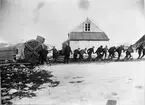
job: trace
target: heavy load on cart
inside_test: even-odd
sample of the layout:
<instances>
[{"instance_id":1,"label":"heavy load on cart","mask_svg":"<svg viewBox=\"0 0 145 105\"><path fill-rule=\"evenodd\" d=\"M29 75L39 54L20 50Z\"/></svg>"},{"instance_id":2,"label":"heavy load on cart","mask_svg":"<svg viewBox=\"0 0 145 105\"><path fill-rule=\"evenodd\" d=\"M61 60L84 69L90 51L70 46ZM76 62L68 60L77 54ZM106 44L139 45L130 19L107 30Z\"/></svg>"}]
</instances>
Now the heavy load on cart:
<instances>
[{"instance_id":1,"label":"heavy load on cart","mask_svg":"<svg viewBox=\"0 0 145 105\"><path fill-rule=\"evenodd\" d=\"M37 38L35 39L30 40L23 43L19 43L13 46L9 47L0 48L0 61L6 61L6 60L11 61L13 62L15 58L15 62L20 63L28 63L35 64L39 63L39 51L40 51L45 48L48 47L44 44L45 38L41 37L42 36L37 36Z\"/></svg>"},{"instance_id":2,"label":"heavy load on cart","mask_svg":"<svg viewBox=\"0 0 145 105\"><path fill-rule=\"evenodd\" d=\"M19 51L18 55L19 55L17 59L22 61L23 59L23 61L28 63L37 64L39 61L39 51L40 51L47 46L44 44L43 44L45 40L43 37L39 36L37 36L36 40L34 39L28 41L24 43L20 43L22 44L17 47L18 49L18 53Z\"/></svg>"}]
</instances>

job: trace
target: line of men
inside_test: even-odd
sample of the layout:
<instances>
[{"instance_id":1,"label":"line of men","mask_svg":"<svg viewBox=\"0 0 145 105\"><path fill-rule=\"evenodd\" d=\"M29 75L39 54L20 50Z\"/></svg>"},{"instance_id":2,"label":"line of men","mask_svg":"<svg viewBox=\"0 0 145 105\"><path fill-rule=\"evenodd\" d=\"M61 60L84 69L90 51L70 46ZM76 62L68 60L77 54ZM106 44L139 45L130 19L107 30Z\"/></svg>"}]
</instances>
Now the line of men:
<instances>
[{"instance_id":1,"label":"line of men","mask_svg":"<svg viewBox=\"0 0 145 105\"><path fill-rule=\"evenodd\" d=\"M139 54L138 59L139 59L144 57L145 55L145 43L143 43L138 47L137 47L136 51L138 51L138 56ZM142 55L142 56L141 57L141 55Z\"/></svg>"},{"instance_id":2,"label":"line of men","mask_svg":"<svg viewBox=\"0 0 145 105\"><path fill-rule=\"evenodd\" d=\"M83 61L84 58L83 57L84 54L88 54L88 60L91 61L92 61L92 54L97 54L97 58L96 56L95 60L103 60L103 58L106 59L113 60L111 59L115 58L115 52L117 52L118 58L117 56L117 60L120 60L120 58L123 52L127 55L124 57L124 60L128 60L131 59L132 55L133 51L134 53L133 46L134 45L129 46L126 50L123 45L122 45L118 47L114 47L116 46L110 47L108 50L108 46L103 47L102 44L95 52L94 49L95 47L94 46L91 48L88 49L84 48L86 49L81 49L79 48L74 50L73 53L73 58L75 61L80 60L78 61ZM136 48L136 52L137 51L139 56L138 57L137 59L140 59L144 57L145 55L145 49L143 44L142 44ZM107 58L107 56L108 52L109 54ZM142 53L142 57L141 55ZM79 55L79 59L78 57Z\"/></svg>"},{"instance_id":3,"label":"line of men","mask_svg":"<svg viewBox=\"0 0 145 105\"><path fill-rule=\"evenodd\" d=\"M64 49L59 51L55 48L55 45L51 50L47 51L49 50L44 49L39 53L40 55L40 61L43 65L44 62L46 62L47 55L49 51L51 51L53 52L53 56L54 62L57 62L57 59L59 55L63 55L65 56L64 59L64 63L69 63L70 59L70 55L73 54L73 60L76 61L80 61L80 62L84 61L84 54L88 54L88 61L92 61L93 57L92 59L92 54L96 54L98 56L94 59L97 60L101 60L105 59L106 61L106 59L113 60L111 59L115 58L115 52L119 53L116 55L118 55L117 60L120 60L120 58L123 52L127 53L126 54L126 57L125 55L124 60L128 60L132 57L132 53L134 52L132 44L131 46L129 46L126 50L123 45L122 45L118 47L113 46L113 47L108 48L108 46L103 47L102 44L95 52L94 49L96 47L92 46L94 47L88 49L87 48L83 49L77 48L79 49L75 49L72 53L71 47L68 45L66 45ZM139 54L138 59L139 59L143 58L145 55L145 49L143 44L140 45L140 46L136 48L136 51L138 51L138 56Z\"/></svg>"}]
</instances>

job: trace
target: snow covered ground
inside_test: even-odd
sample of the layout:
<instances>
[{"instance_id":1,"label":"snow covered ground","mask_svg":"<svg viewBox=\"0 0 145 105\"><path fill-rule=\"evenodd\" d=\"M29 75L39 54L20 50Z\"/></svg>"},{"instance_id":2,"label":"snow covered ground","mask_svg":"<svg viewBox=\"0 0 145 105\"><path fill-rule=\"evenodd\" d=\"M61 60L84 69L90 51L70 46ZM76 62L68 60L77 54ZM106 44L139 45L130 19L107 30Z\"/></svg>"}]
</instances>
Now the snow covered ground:
<instances>
[{"instance_id":1,"label":"snow covered ground","mask_svg":"<svg viewBox=\"0 0 145 105\"><path fill-rule=\"evenodd\" d=\"M142 61L138 62L119 62L103 63L71 64L66 65L62 64L49 67L45 66L41 66L41 68L54 72L52 74L54 75L53 79L59 80L60 84L56 87L48 87L49 84L45 84L41 87L46 87L41 90L37 91L36 90L37 97L30 98L26 98L13 100L13 102L17 105L25 104L28 105L44 105L42 104L49 105L106 105L108 99L109 100L117 100L117 104L115 105L144 105L144 98L145 68L145 61Z\"/></svg>"}]
</instances>

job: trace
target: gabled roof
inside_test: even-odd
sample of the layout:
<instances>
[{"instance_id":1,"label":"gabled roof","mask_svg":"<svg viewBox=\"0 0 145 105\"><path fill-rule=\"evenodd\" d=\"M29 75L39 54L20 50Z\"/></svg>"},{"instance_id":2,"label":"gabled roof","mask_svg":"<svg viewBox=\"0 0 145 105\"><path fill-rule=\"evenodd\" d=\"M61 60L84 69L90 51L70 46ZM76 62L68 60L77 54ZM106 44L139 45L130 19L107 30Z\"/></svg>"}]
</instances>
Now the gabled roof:
<instances>
[{"instance_id":1,"label":"gabled roof","mask_svg":"<svg viewBox=\"0 0 145 105\"><path fill-rule=\"evenodd\" d=\"M69 40L72 41L109 41L109 39L105 33L103 32L71 32L69 36Z\"/></svg>"},{"instance_id":2,"label":"gabled roof","mask_svg":"<svg viewBox=\"0 0 145 105\"><path fill-rule=\"evenodd\" d=\"M80 24L71 31L74 32L84 32L84 24L86 23L90 23L91 25L91 30L89 31L94 32L103 32L93 21L88 18Z\"/></svg>"},{"instance_id":3,"label":"gabled roof","mask_svg":"<svg viewBox=\"0 0 145 105\"><path fill-rule=\"evenodd\" d=\"M71 32L70 31L68 40L73 41L109 41L109 39L107 35L97 26L89 19L87 18L86 20L77 27ZM84 30L86 22L87 23L91 24L90 25L90 31L86 31Z\"/></svg>"}]
</instances>

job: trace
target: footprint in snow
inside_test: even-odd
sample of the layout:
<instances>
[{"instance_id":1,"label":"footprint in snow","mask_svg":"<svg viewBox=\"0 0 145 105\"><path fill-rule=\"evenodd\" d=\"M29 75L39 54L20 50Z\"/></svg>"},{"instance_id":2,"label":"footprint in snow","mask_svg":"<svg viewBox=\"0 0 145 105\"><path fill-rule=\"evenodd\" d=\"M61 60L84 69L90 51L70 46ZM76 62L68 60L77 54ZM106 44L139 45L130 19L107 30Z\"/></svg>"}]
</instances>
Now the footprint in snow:
<instances>
[{"instance_id":1,"label":"footprint in snow","mask_svg":"<svg viewBox=\"0 0 145 105\"><path fill-rule=\"evenodd\" d=\"M139 85L134 87L138 89L143 89L143 86Z\"/></svg>"},{"instance_id":2,"label":"footprint in snow","mask_svg":"<svg viewBox=\"0 0 145 105\"><path fill-rule=\"evenodd\" d=\"M84 80L80 81L71 81L68 83L82 83L83 81Z\"/></svg>"},{"instance_id":3,"label":"footprint in snow","mask_svg":"<svg viewBox=\"0 0 145 105\"><path fill-rule=\"evenodd\" d=\"M115 92L112 92L111 95L115 96L119 95Z\"/></svg>"},{"instance_id":4,"label":"footprint in snow","mask_svg":"<svg viewBox=\"0 0 145 105\"><path fill-rule=\"evenodd\" d=\"M78 77L73 77L73 79L82 78L84 77L82 77L76 76Z\"/></svg>"}]
</instances>

